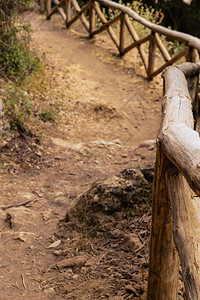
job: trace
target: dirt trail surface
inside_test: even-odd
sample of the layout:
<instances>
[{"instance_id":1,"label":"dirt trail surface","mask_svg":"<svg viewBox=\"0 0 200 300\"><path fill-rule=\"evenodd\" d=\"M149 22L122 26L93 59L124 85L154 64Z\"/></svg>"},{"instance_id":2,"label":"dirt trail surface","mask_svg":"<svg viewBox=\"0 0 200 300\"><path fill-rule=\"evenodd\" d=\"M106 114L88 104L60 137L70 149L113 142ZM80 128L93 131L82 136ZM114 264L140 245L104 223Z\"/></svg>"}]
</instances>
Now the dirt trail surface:
<instances>
[{"instance_id":1,"label":"dirt trail surface","mask_svg":"<svg viewBox=\"0 0 200 300\"><path fill-rule=\"evenodd\" d=\"M67 30L63 28L62 20L55 15L50 22L37 12L32 12L26 16L33 25L33 43L41 53L45 53L49 68L49 72L60 95L60 116L58 122L45 127L45 137L39 150L26 138L23 145L23 152L20 146L21 140L15 139L12 146L3 152L1 158L1 207L32 200L29 204L0 210L1 233L0 238L0 299L141 299L145 296L148 261L148 250L145 240L149 235L150 208L137 207L144 215L133 213L132 217L125 212L119 211L120 204L114 217L109 217L111 227L103 230L94 237L86 236L80 226L68 226L66 213L74 204L78 196L86 191L97 180L101 182L117 174L125 168L153 168L155 157L155 141L159 123L161 90L159 77L152 82L146 82L139 58L135 52L132 53L132 63L129 57L120 59L105 34L92 40L85 37L83 33L78 34L78 28ZM117 187L123 178L127 191L131 190L126 181L130 175L115 177L109 184L106 180L103 187L108 185ZM107 235L106 231L112 231L112 236ZM96 188L101 191L102 184ZM148 182L142 181L145 186Z\"/></svg>"}]
</instances>

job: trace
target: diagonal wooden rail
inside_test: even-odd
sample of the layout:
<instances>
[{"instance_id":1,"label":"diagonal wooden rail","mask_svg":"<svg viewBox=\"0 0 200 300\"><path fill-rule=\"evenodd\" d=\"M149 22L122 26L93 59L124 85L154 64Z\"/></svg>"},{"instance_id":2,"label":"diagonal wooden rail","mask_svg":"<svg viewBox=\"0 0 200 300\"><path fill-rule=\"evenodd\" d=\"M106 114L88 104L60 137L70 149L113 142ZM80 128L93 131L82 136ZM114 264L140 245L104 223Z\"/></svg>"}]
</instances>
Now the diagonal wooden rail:
<instances>
[{"instance_id":1,"label":"diagonal wooden rail","mask_svg":"<svg viewBox=\"0 0 200 300\"><path fill-rule=\"evenodd\" d=\"M51 10L51 0L41 0L41 9L45 8L44 1L46 5L47 19L49 20L57 11L63 19L67 28L69 28L72 24L78 20L80 20L91 38L105 30L106 30L120 54L123 56L134 48L138 50L148 78L150 80L159 74L168 66L173 64L181 58L185 56L187 61L193 61L195 56L195 60L199 59L198 52L200 52L200 39L184 33L171 30L159 25L154 24L146 20L129 8L125 6L109 0L88 0L88 3L81 8L76 0L53 0L55 5ZM173 57L172 58L162 41L162 37L181 42L185 45L184 49ZM150 34L140 38L132 23L137 22L150 30ZM114 17L108 20L104 15L102 11L101 7L107 7L115 10ZM116 34L112 27L116 22L120 22L119 38ZM157 57L157 52L159 52L164 61L158 67L155 61ZM128 32L132 40L130 44L126 46L127 40L126 35L126 31ZM147 51L144 50L143 44L148 42L149 46ZM71 16L73 11L75 11L75 15ZM101 24L99 27L99 20Z\"/></svg>"}]
</instances>

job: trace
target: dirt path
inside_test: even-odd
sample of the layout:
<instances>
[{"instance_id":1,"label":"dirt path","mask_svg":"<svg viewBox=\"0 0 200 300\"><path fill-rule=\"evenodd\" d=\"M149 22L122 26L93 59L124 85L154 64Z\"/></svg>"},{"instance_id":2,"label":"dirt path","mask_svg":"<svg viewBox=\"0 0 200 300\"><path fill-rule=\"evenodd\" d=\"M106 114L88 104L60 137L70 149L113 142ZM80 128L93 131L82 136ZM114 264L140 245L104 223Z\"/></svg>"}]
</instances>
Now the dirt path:
<instances>
[{"instance_id":1,"label":"dirt path","mask_svg":"<svg viewBox=\"0 0 200 300\"><path fill-rule=\"evenodd\" d=\"M128 59L123 60L115 55L115 50L107 41L107 37L103 36L95 40L90 40L72 30L64 30L60 19L55 16L51 22L44 21L44 16L32 12L28 17L32 24L34 31L34 42L41 52L45 52L48 61L51 66L52 76L64 92L62 101L63 107L59 125L49 127L45 133L46 137L42 146L45 151L42 155L43 167L15 172L7 172L5 166L1 170L1 205L6 206L14 203L18 203L36 197L31 203L25 206L10 208L6 210L0 210L1 233L0 246L0 286L1 292L0 299L117 299L108 295L84 296L82 287L77 282L78 274L65 272L64 281L70 280L69 286L79 286L80 290L79 296L63 296L63 284L55 267L58 258L55 254L55 248L48 248L53 242L58 240L58 221L64 218L67 210L79 194L86 190L96 180L111 176L128 167L152 167L155 156L155 139L159 124L160 106L159 102L161 91L158 79L148 84L143 75L137 54L132 55L137 61L133 64L129 64ZM93 289L102 283L99 278L93 285Z\"/></svg>"}]
</instances>

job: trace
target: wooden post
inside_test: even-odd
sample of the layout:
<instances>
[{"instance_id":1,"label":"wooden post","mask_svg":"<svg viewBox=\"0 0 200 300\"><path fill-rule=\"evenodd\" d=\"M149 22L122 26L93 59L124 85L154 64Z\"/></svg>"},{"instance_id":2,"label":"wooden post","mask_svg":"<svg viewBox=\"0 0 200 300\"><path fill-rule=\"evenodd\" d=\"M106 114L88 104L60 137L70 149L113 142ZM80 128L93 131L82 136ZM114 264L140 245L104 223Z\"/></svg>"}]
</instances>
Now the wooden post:
<instances>
[{"instance_id":1,"label":"wooden post","mask_svg":"<svg viewBox=\"0 0 200 300\"><path fill-rule=\"evenodd\" d=\"M124 55L122 54L125 46L125 14L123 13L121 13L120 26L120 38L119 49L120 55Z\"/></svg>"},{"instance_id":2,"label":"wooden post","mask_svg":"<svg viewBox=\"0 0 200 300\"><path fill-rule=\"evenodd\" d=\"M90 22L89 27L90 25L89 30L89 36L92 37L93 37L92 33L95 29L95 13L94 4L94 0L89 0L89 5L91 6L89 6Z\"/></svg>"},{"instance_id":3,"label":"wooden post","mask_svg":"<svg viewBox=\"0 0 200 300\"><path fill-rule=\"evenodd\" d=\"M152 34L149 44L149 54L148 65L147 76L150 81L152 79L151 74L153 73L154 69L155 59L156 51L155 34L153 31Z\"/></svg>"},{"instance_id":4,"label":"wooden post","mask_svg":"<svg viewBox=\"0 0 200 300\"><path fill-rule=\"evenodd\" d=\"M164 300L168 299L173 300L177 299L177 288L179 269L179 258L174 244L173 235L173 226L171 209L171 205L167 193L166 179L165 177L166 171L169 165L169 162L162 151L159 144L157 148L156 169L154 180L153 202L152 207L152 217L150 249L149 270L148 289L147 300Z\"/></svg>"},{"instance_id":5,"label":"wooden post","mask_svg":"<svg viewBox=\"0 0 200 300\"><path fill-rule=\"evenodd\" d=\"M167 169L166 174L167 184L169 197L171 201L172 206L172 210L174 225L174 239L180 258L182 269L186 295L185 299L196 300L200 299L200 251L199 247L200 243L200 236L199 234L200 230L199 207L198 203L199 199L197 197L197 204L195 200L196 198L192 191L189 187L184 177L177 169L177 168L172 165Z\"/></svg>"},{"instance_id":6,"label":"wooden post","mask_svg":"<svg viewBox=\"0 0 200 300\"><path fill-rule=\"evenodd\" d=\"M193 48L194 47L189 46L188 52L186 56L186 61L188 62L192 62L196 63L200 61L199 56L197 49Z\"/></svg>"},{"instance_id":7,"label":"wooden post","mask_svg":"<svg viewBox=\"0 0 200 300\"><path fill-rule=\"evenodd\" d=\"M67 28L67 23L70 21L71 17L71 0L65 0L65 5L66 19L66 26Z\"/></svg>"},{"instance_id":8,"label":"wooden post","mask_svg":"<svg viewBox=\"0 0 200 300\"><path fill-rule=\"evenodd\" d=\"M46 0L46 15L48 16L50 14L51 10L51 0ZM47 19L50 20L50 17Z\"/></svg>"},{"instance_id":9,"label":"wooden post","mask_svg":"<svg viewBox=\"0 0 200 300\"><path fill-rule=\"evenodd\" d=\"M42 14L45 10L45 0L40 0L40 11Z\"/></svg>"}]
</instances>

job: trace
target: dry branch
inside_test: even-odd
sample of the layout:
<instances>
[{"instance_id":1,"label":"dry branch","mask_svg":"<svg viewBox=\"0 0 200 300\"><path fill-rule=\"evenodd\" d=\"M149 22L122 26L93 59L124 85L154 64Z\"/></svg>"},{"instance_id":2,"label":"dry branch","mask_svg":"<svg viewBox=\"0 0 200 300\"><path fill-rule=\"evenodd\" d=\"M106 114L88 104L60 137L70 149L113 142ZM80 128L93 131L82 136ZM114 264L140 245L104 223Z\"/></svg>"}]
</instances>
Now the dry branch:
<instances>
[{"instance_id":1,"label":"dry branch","mask_svg":"<svg viewBox=\"0 0 200 300\"><path fill-rule=\"evenodd\" d=\"M35 197L34 197L30 199L21 203L14 204L0 208L3 210L4 210L14 207L18 207L23 206L31 202L37 198Z\"/></svg>"}]
</instances>

